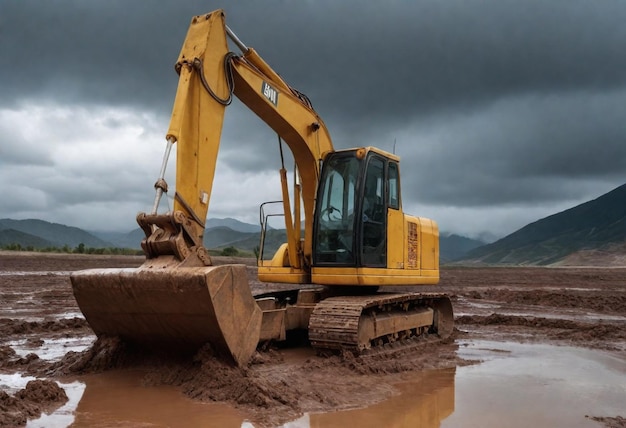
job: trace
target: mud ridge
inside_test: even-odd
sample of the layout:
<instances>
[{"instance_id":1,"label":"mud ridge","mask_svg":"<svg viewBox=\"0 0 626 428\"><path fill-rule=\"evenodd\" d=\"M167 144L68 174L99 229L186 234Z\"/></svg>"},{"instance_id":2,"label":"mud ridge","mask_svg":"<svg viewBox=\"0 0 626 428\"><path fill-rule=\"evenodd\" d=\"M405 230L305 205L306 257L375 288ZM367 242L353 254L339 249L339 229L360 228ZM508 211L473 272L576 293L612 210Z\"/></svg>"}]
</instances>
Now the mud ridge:
<instances>
[{"instance_id":1,"label":"mud ridge","mask_svg":"<svg viewBox=\"0 0 626 428\"><path fill-rule=\"evenodd\" d=\"M491 288L484 291L472 291L468 296L475 299L482 299L499 301L504 302L514 302L518 304L542 306L561 308L579 308L583 307L588 310L599 311L605 313L614 313L621 314L626 313L626 295L620 295L613 292L601 290L567 290L549 291L536 289L526 290L504 290Z\"/></svg>"},{"instance_id":2,"label":"mud ridge","mask_svg":"<svg viewBox=\"0 0 626 428\"><path fill-rule=\"evenodd\" d=\"M12 396L0 390L0 426L12 427L22 426L26 425L28 419L33 419L38 417L44 412L50 412L61 406L67 402L68 398L64 390L55 381L36 379L28 382L25 387Z\"/></svg>"},{"instance_id":3,"label":"mud ridge","mask_svg":"<svg viewBox=\"0 0 626 428\"><path fill-rule=\"evenodd\" d=\"M4 318L0 319L0 334L6 338L13 336L20 336L32 334L37 334L64 331L74 331L80 333L88 333L91 331L85 319L73 317L75 318L65 318L56 320L34 321L27 321L16 319L12 319Z\"/></svg>"}]
</instances>

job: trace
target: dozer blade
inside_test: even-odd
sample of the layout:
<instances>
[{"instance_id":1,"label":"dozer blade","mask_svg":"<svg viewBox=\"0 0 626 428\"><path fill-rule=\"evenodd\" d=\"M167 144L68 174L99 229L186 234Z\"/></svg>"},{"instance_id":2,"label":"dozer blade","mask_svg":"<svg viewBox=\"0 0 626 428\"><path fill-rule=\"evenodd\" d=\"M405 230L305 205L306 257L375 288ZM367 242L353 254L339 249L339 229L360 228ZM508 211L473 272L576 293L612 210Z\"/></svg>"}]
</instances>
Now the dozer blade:
<instances>
[{"instance_id":1,"label":"dozer blade","mask_svg":"<svg viewBox=\"0 0 626 428\"><path fill-rule=\"evenodd\" d=\"M255 301L248 285L245 266L241 265L206 266L175 269L96 269L73 272L70 277L75 298L87 321L97 336L119 336L122 340L154 348L185 350L192 351L209 342L216 352L233 360L238 365L245 365L253 354L259 341L262 313Z\"/></svg>"}]
</instances>

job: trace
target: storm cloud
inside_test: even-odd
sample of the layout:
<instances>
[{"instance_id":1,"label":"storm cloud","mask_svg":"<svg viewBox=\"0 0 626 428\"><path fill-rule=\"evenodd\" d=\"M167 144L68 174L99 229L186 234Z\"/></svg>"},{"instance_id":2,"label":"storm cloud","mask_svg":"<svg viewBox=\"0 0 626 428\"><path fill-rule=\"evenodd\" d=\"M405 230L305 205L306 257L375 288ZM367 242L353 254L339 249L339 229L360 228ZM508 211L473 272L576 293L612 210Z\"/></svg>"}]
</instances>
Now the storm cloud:
<instances>
[{"instance_id":1,"label":"storm cloud","mask_svg":"<svg viewBox=\"0 0 626 428\"><path fill-rule=\"evenodd\" d=\"M149 209L164 146L164 137L178 80L173 67L192 16L224 7L228 24L246 44L255 48L290 84L308 96L327 125L337 148L372 145L401 155L403 201L406 211L435 218L443 230L474 236L503 236L530 222L599 196L624 183L626 167L626 3L619 1L393 1L389 2L325 1L151 2L58 0L53 2L25 0L0 3L0 175L5 191L0 217L22 218L33 217L99 230L131 230L136 211ZM279 199L278 177L279 159L276 136L253 114L236 101L227 112L210 215L256 221L256 207L266 199Z\"/></svg>"}]
</instances>

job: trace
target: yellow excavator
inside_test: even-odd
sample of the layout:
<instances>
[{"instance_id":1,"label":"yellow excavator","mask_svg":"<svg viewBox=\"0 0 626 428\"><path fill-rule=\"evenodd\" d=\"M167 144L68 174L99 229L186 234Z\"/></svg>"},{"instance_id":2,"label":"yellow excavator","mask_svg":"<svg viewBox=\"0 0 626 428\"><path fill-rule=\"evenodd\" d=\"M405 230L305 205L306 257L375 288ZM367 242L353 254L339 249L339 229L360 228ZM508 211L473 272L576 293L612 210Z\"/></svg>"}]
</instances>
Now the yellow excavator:
<instances>
[{"instance_id":1,"label":"yellow excavator","mask_svg":"<svg viewBox=\"0 0 626 428\"><path fill-rule=\"evenodd\" d=\"M439 231L434 220L403 214L401 203L399 157L372 147L335 151L328 130L306 96L288 85L252 48L247 47L226 25L223 10L193 17L176 65L179 81L166 140L166 150L158 180L152 213L140 213L136 218L146 237L141 243L147 259L138 269L107 269L79 271L70 275L74 296L84 316L98 337L113 336L142 345L172 349L197 349L208 342L216 352L238 365L246 365L260 343L285 340L289 331L306 330L313 348L359 352L414 340L427 334L448 337L454 328L451 300L443 293L383 292L390 286L436 285L439 279ZM224 114L234 95L278 134L279 146L288 145L295 163L293 184L288 181L284 161L280 172L287 242L282 245L271 259L258 258L258 279L263 282L295 284L291 292L263 293L253 297L244 265L214 265L202 242L221 136ZM159 201L168 189L164 176L171 148L176 147L176 187L172 212L158 214ZM229 51L228 38L243 52L239 56ZM264 237L267 224L262 221Z\"/></svg>"}]
</instances>

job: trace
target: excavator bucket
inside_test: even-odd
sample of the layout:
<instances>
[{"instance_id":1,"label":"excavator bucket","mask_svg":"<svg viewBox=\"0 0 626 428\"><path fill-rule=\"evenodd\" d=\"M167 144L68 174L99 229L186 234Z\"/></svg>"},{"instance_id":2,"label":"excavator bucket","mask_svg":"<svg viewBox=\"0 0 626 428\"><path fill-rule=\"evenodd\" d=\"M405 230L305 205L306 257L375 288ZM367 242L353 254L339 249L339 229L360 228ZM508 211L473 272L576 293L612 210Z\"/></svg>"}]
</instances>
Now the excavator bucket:
<instances>
[{"instance_id":1,"label":"excavator bucket","mask_svg":"<svg viewBox=\"0 0 626 428\"><path fill-rule=\"evenodd\" d=\"M236 365L245 365L255 351L260 335L262 312L253 298L247 279L245 266L241 265L216 266L153 270L145 268L131 269L96 269L73 272L70 277L75 298L87 321L98 337L105 336L117 336L125 341L153 348L193 351L208 342L218 354L231 358Z\"/></svg>"}]
</instances>

